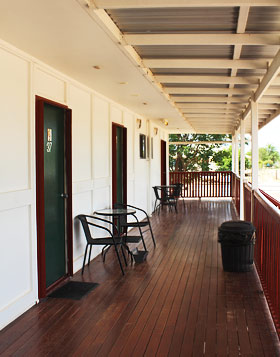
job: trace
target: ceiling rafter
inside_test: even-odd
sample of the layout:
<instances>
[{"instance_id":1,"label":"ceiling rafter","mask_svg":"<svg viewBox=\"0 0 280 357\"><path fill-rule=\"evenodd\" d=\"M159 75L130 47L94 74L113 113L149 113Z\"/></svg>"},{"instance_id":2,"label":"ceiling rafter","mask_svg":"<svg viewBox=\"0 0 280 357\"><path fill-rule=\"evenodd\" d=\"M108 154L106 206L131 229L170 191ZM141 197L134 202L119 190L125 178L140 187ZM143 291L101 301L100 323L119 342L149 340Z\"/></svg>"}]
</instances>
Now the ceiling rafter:
<instances>
[{"instance_id":1,"label":"ceiling rafter","mask_svg":"<svg viewBox=\"0 0 280 357\"><path fill-rule=\"evenodd\" d=\"M146 67L151 68L188 68L195 69L193 68L212 69L228 69L232 68L241 69L266 69L269 62L271 62L271 59L243 59L239 60L215 59L206 59L195 58L191 59L144 59L143 62Z\"/></svg>"},{"instance_id":2,"label":"ceiling rafter","mask_svg":"<svg viewBox=\"0 0 280 357\"><path fill-rule=\"evenodd\" d=\"M243 34L244 37L244 32L245 32L249 14L250 7L248 6L241 6L239 9L239 14L238 19L236 33L238 33L234 36L241 36L237 34ZM241 54L242 50L242 44L235 44L233 54L233 60L237 60L240 59ZM237 75L238 69L236 68L232 68L231 71L231 77L235 77ZM234 88L234 84L230 84L229 87L230 89ZM230 97L233 94L229 94Z\"/></svg>"},{"instance_id":3,"label":"ceiling rafter","mask_svg":"<svg viewBox=\"0 0 280 357\"><path fill-rule=\"evenodd\" d=\"M198 94L209 95L213 94L216 95L230 95L228 94L235 95L241 95L245 96L248 95L252 95L253 91L245 88L240 89L218 88L200 88L190 87L192 88L186 87L167 87L166 86L165 91L170 94L187 94L194 95ZM276 94L280 92L276 90L272 90L270 95L278 95Z\"/></svg>"},{"instance_id":4,"label":"ceiling rafter","mask_svg":"<svg viewBox=\"0 0 280 357\"><path fill-rule=\"evenodd\" d=\"M280 70L280 49L277 54L274 58L270 66L267 71L267 72L261 81L258 88L255 93L253 97L255 101L265 103L268 101L276 103L280 103L280 99L278 98L270 97L270 99L265 98L264 96L266 93L267 88L270 86L276 76L279 74ZM251 111L251 105L248 105L246 109L243 114L243 120L245 120Z\"/></svg>"},{"instance_id":5,"label":"ceiling rafter","mask_svg":"<svg viewBox=\"0 0 280 357\"><path fill-rule=\"evenodd\" d=\"M249 101L245 98L235 97L196 97L187 96L189 97L177 96L172 97L172 98L175 102L198 103L243 103L245 104Z\"/></svg>"},{"instance_id":6,"label":"ceiling rafter","mask_svg":"<svg viewBox=\"0 0 280 357\"><path fill-rule=\"evenodd\" d=\"M105 29L154 87L158 89L187 122L194 128L200 130L202 121L206 118L211 118L212 127L207 127L211 131L220 130L223 124L216 126L216 121L223 123L226 130L238 127L240 119L247 115L250 110L250 101L255 100L259 102L259 117L260 123L267 120L279 108L280 94L278 87L280 83L279 69L280 65L280 53L279 64L274 56L275 51L280 45L280 34L273 30L273 24L271 30L246 32L251 8L255 11L257 6L280 6L279 0L240 0L239 2L227 0L175 0L171 2L167 0L84 0ZM190 13L194 13L199 20L199 8L211 8L210 26L213 26L214 15L221 16L221 9L230 8L229 16L230 22L223 29L223 24L219 24L216 30L207 28L207 21L203 12L199 22L188 24L181 29L172 26L176 21L176 14L180 14L180 8L191 8ZM157 27L166 17L170 17L165 30ZM217 58L213 58L210 50L211 46L215 46L212 53L217 53ZM151 15L157 18L158 22L149 21ZM236 22L236 7L240 8ZM179 46L183 46L183 50L180 58ZM185 10L183 16L189 16L189 12ZM158 14L152 9L161 8ZM230 58L231 46L233 46L232 58ZM136 15L137 23L132 22ZM252 26L252 17L250 17L250 26ZM220 8L216 13L215 6ZM236 26L235 34L232 26ZM230 119L232 125L227 124ZM166 10L173 9L170 13ZM147 32L142 30L147 27ZM131 12L132 16L128 17Z\"/></svg>"},{"instance_id":7,"label":"ceiling rafter","mask_svg":"<svg viewBox=\"0 0 280 357\"><path fill-rule=\"evenodd\" d=\"M187 83L194 84L238 84L251 85L256 88L259 81L260 76L252 76L242 77L234 76L236 77L223 76L219 76L189 75L155 75L155 78L159 81L163 83L182 83L189 84ZM280 78L276 78L274 81L274 84L280 84Z\"/></svg>"},{"instance_id":8,"label":"ceiling rafter","mask_svg":"<svg viewBox=\"0 0 280 357\"><path fill-rule=\"evenodd\" d=\"M273 34L244 34L240 32L236 34L209 34L205 33L193 34L126 34L123 36L128 45L137 46L176 46L181 45L185 46L192 45L198 46L199 45L248 45L246 46L255 45L267 45L279 47L280 41L280 34L271 35ZM240 18L242 21L247 22L249 7L241 7ZM239 28L243 29L244 26L240 25Z\"/></svg>"},{"instance_id":9,"label":"ceiling rafter","mask_svg":"<svg viewBox=\"0 0 280 357\"><path fill-rule=\"evenodd\" d=\"M280 49L274 58L266 74L263 78L258 88L255 93L254 98L255 102L261 99L264 94L266 94L267 96L268 91L267 89L271 84L275 77L279 74L280 70Z\"/></svg>"},{"instance_id":10,"label":"ceiling rafter","mask_svg":"<svg viewBox=\"0 0 280 357\"><path fill-rule=\"evenodd\" d=\"M246 6L279 6L279 0L241 0L237 1L231 0L214 0L216 1L208 0L171 0L173 1L167 0L117 0L87 0L94 7L102 9L132 9L155 8L190 7L223 7Z\"/></svg>"},{"instance_id":11,"label":"ceiling rafter","mask_svg":"<svg viewBox=\"0 0 280 357\"><path fill-rule=\"evenodd\" d=\"M157 90L159 90L178 113L184 121L188 122L184 116L176 106L176 105L170 98L169 94L165 92L162 85L158 82L149 68L145 66L141 58L132 46L128 45L124 40L124 36L118 27L104 9L97 7L95 1L90 0L86 0L87 8L86 10L92 19L97 22L120 47L127 57L141 70L143 74ZM188 123L191 128L193 128L191 124ZM83 0L77 0L80 2Z\"/></svg>"}]
</instances>

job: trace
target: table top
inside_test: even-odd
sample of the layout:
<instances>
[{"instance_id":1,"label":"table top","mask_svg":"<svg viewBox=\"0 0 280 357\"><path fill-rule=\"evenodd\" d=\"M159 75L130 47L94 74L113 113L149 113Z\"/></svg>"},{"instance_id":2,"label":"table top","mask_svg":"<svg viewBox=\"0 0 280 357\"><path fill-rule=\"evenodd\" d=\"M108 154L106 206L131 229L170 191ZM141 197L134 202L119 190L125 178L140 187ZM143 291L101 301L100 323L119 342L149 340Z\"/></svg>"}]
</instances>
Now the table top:
<instances>
[{"instance_id":1,"label":"table top","mask_svg":"<svg viewBox=\"0 0 280 357\"><path fill-rule=\"evenodd\" d=\"M108 209L104 209L93 212L98 215L109 216L117 216L126 215L135 214L136 212L136 211L132 209L120 208L122 209L116 208L118 209L110 208L106 208Z\"/></svg>"},{"instance_id":2,"label":"table top","mask_svg":"<svg viewBox=\"0 0 280 357\"><path fill-rule=\"evenodd\" d=\"M176 188L176 185L157 185L157 187L162 188Z\"/></svg>"}]
</instances>

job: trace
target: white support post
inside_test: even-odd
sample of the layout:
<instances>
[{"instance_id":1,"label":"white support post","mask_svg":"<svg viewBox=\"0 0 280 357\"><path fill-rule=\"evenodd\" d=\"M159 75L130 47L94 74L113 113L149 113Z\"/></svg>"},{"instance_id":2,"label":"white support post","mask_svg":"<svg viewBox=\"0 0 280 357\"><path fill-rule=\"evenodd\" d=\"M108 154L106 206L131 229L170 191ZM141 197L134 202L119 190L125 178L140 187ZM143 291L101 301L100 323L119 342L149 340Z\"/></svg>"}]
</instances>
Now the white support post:
<instances>
[{"instance_id":1,"label":"white support post","mask_svg":"<svg viewBox=\"0 0 280 357\"><path fill-rule=\"evenodd\" d=\"M235 134L232 134L232 172L235 173Z\"/></svg>"},{"instance_id":2,"label":"white support post","mask_svg":"<svg viewBox=\"0 0 280 357\"><path fill-rule=\"evenodd\" d=\"M258 148L258 103L253 101L251 103L251 113L252 133L252 190L254 190L258 189L258 163L259 159Z\"/></svg>"},{"instance_id":3,"label":"white support post","mask_svg":"<svg viewBox=\"0 0 280 357\"><path fill-rule=\"evenodd\" d=\"M239 136L238 132L236 132L235 139L235 172L238 177L239 175Z\"/></svg>"},{"instance_id":4,"label":"white support post","mask_svg":"<svg viewBox=\"0 0 280 357\"><path fill-rule=\"evenodd\" d=\"M251 117L252 135L251 139L252 159L252 186L251 207L251 217L252 223L254 220L254 190L258 190L258 163L259 159L258 146L258 103L257 103L253 101L251 103Z\"/></svg>"},{"instance_id":5,"label":"white support post","mask_svg":"<svg viewBox=\"0 0 280 357\"><path fill-rule=\"evenodd\" d=\"M241 120L240 129L240 139L241 145L240 149L241 153L240 158L241 163L240 168L240 219L243 220L244 220L244 189L245 169L245 121L243 120Z\"/></svg>"}]
</instances>

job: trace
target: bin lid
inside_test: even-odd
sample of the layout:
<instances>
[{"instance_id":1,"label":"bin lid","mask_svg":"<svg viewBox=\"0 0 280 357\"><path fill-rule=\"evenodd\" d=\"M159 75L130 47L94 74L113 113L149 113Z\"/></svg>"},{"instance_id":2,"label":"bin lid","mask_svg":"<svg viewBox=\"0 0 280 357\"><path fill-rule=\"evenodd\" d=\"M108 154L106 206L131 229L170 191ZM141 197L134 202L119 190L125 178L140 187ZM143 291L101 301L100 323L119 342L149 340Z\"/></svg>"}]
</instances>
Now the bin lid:
<instances>
[{"instance_id":1,"label":"bin lid","mask_svg":"<svg viewBox=\"0 0 280 357\"><path fill-rule=\"evenodd\" d=\"M255 231L255 227L254 226L251 222L239 220L234 220L230 221L227 221L221 224L220 228L219 226L219 231L222 232L237 232L250 233Z\"/></svg>"}]
</instances>

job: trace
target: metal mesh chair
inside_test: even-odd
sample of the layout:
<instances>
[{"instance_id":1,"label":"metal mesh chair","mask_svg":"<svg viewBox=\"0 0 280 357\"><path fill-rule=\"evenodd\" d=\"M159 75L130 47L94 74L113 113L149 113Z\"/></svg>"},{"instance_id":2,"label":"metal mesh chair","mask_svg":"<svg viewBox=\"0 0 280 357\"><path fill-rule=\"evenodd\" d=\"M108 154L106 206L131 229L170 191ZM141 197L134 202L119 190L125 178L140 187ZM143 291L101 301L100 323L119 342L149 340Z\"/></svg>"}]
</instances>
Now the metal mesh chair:
<instances>
[{"instance_id":1,"label":"metal mesh chair","mask_svg":"<svg viewBox=\"0 0 280 357\"><path fill-rule=\"evenodd\" d=\"M118 208L131 208L136 210L145 214L145 219L141 221L139 221L136 215L132 215L135 219L135 221L133 222L127 222L126 218L121 220L121 226L125 231L127 235L127 233L128 228L138 228L144 248L146 251L146 247L143 235L145 232L150 231L154 246L156 246L156 244L155 240L150 221L149 217L146 211L142 209L141 208L126 204L116 204L115 207ZM129 236L128 234L125 239L129 241ZM143 230L142 229L147 227L147 229Z\"/></svg>"},{"instance_id":2,"label":"metal mesh chair","mask_svg":"<svg viewBox=\"0 0 280 357\"><path fill-rule=\"evenodd\" d=\"M159 186L155 186L153 187L156 199L155 202L154 211L158 210L160 213L160 209L165 206L168 206L170 211L171 211L172 207L174 207L176 214L177 212L177 204L179 188L178 187L174 187L169 193L169 189L165 187Z\"/></svg>"},{"instance_id":3,"label":"metal mesh chair","mask_svg":"<svg viewBox=\"0 0 280 357\"><path fill-rule=\"evenodd\" d=\"M103 257L103 261L105 261L104 247L105 248L112 246L114 247L121 270L124 276L124 272L118 250L118 246L120 246L125 263L126 266L127 263L123 248L127 249L122 239L119 234L118 229L114 223L107 220L103 219L93 216L81 214L76 217L80 220L82 225L85 235L87 242L85 250L83 262L82 273L83 275L87 253L88 247L90 246L89 254L88 259L88 266L90 263L90 259L92 247L94 245L100 245L104 246L102 251ZM91 233L90 226L95 227L99 231L100 229L100 234L105 232L109 234L105 237L93 237ZM110 229L101 225L103 222L113 228Z\"/></svg>"}]
</instances>

